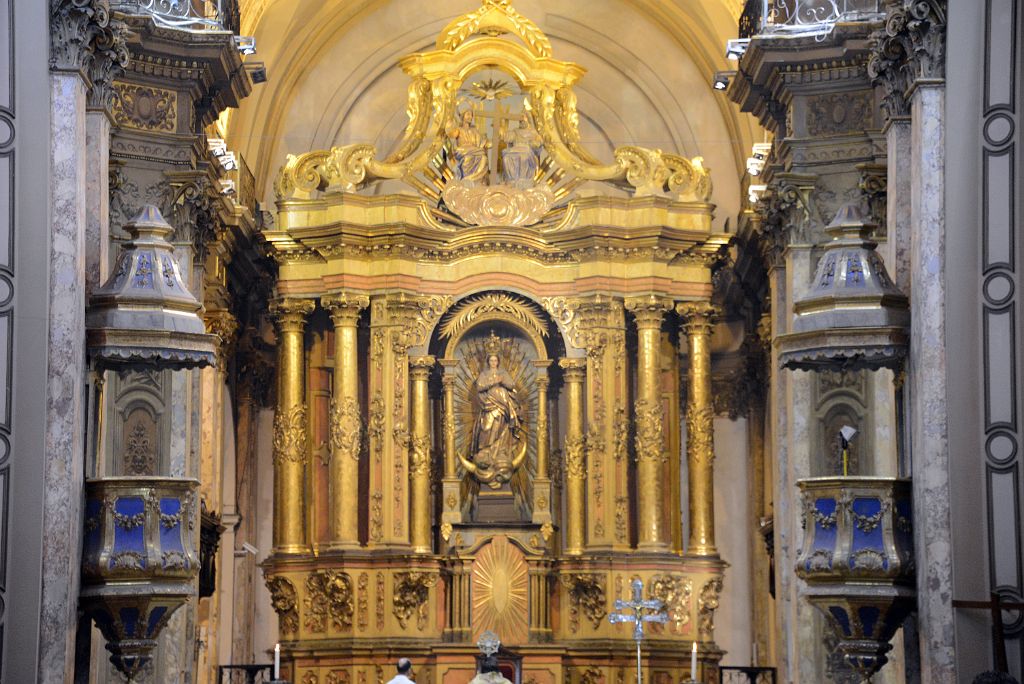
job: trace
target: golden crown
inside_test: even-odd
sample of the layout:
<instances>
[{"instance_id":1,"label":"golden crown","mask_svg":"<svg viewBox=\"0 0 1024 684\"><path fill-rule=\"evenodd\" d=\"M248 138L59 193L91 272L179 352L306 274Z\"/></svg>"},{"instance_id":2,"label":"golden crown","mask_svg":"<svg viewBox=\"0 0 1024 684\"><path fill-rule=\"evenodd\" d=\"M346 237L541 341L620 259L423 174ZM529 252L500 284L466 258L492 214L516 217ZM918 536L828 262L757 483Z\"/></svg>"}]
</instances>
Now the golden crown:
<instances>
[{"instance_id":1,"label":"golden crown","mask_svg":"<svg viewBox=\"0 0 1024 684\"><path fill-rule=\"evenodd\" d=\"M495 355L500 354L502 346L502 339L495 334L492 330L489 336L484 342L484 349L488 356L495 354Z\"/></svg>"}]
</instances>

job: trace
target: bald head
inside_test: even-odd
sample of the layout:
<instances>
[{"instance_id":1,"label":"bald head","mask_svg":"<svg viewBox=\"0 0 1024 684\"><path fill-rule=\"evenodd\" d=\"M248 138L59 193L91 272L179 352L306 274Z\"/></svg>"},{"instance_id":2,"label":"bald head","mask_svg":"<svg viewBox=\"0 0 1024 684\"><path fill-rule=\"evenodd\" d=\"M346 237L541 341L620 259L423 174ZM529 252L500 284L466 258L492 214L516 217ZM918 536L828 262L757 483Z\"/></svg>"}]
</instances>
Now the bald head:
<instances>
[{"instance_id":1,"label":"bald head","mask_svg":"<svg viewBox=\"0 0 1024 684\"><path fill-rule=\"evenodd\" d=\"M411 661L407 658L403 658L398 659L397 666L397 670L399 674L406 675L411 671L412 667Z\"/></svg>"}]
</instances>

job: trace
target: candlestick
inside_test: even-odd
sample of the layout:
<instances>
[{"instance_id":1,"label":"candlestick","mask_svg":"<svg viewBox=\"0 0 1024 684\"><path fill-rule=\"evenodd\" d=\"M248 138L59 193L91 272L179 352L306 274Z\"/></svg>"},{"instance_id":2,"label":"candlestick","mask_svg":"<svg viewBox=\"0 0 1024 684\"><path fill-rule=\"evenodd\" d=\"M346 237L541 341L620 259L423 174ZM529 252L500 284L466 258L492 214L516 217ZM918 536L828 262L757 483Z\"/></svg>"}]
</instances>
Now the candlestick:
<instances>
[{"instance_id":1,"label":"candlestick","mask_svg":"<svg viewBox=\"0 0 1024 684\"><path fill-rule=\"evenodd\" d=\"M691 657L691 672L690 676L691 680L696 681L697 675L697 643L693 642L692 646Z\"/></svg>"},{"instance_id":2,"label":"candlestick","mask_svg":"<svg viewBox=\"0 0 1024 684\"><path fill-rule=\"evenodd\" d=\"M276 643L274 649L274 665L273 669L274 679L276 680L280 679L280 644Z\"/></svg>"}]
</instances>

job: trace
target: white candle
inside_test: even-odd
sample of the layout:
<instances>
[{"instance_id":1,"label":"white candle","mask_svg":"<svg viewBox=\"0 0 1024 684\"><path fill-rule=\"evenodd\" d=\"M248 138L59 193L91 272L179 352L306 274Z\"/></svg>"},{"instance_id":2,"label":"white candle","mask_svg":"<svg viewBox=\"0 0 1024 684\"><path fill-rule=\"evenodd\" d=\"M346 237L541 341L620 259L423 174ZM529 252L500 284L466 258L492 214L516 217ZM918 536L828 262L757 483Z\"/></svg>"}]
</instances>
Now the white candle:
<instances>
[{"instance_id":1,"label":"white candle","mask_svg":"<svg viewBox=\"0 0 1024 684\"><path fill-rule=\"evenodd\" d=\"M697 643L694 641L692 645L691 658L691 680L696 681L697 675Z\"/></svg>"},{"instance_id":2,"label":"white candle","mask_svg":"<svg viewBox=\"0 0 1024 684\"><path fill-rule=\"evenodd\" d=\"M274 659L273 676L274 680L280 679L280 644L276 643L274 649Z\"/></svg>"}]
</instances>

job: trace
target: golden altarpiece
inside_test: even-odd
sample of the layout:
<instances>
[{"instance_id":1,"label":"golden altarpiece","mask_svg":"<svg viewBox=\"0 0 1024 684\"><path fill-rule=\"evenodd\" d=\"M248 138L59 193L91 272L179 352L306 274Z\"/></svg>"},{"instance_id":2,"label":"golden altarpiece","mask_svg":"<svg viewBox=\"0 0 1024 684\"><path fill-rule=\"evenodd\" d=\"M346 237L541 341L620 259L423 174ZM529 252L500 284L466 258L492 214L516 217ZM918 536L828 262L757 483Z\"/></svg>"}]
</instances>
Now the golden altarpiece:
<instances>
[{"instance_id":1,"label":"golden altarpiece","mask_svg":"<svg viewBox=\"0 0 1024 684\"><path fill-rule=\"evenodd\" d=\"M520 682L534 684L627 684L636 680L631 630L606 619L614 598L627 598L634 578L668 605L669 623L656 626L645 644L644 665L655 684L675 684L688 678L691 643L698 642L702 682L717 682L718 649L712 634L723 568L714 543L710 377L711 269L729 238L712 232L711 177L700 161L640 147L620 147L606 164L582 146L573 88L585 69L554 58L548 37L503 0L489 0L445 28L432 51L410 55L399 63L410 79L405 135L386 157L364 143L290 156L277 179L278 220L264 235L280 272L272 311L278 330L278 386L274 430L274 553L264 564L290 680L303 684L384 684L400 654L413 658L419 684L464 684L475 674L476 638L489 629L522 658ZM680 470L685 457L688 474L685 541Z\"/></svg>"}]
</instances>

